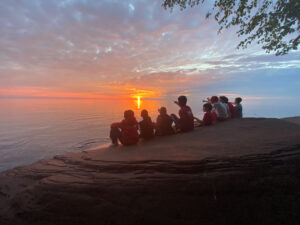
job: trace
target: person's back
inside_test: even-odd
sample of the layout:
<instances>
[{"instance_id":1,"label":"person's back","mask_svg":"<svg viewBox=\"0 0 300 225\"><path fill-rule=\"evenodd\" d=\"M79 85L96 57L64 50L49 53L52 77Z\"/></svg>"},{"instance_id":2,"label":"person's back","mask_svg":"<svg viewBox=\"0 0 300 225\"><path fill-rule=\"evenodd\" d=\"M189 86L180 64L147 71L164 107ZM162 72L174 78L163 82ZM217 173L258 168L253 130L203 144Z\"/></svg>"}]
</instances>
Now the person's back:
<instances>
[{"instance_id":1,"label":"person's back","mask_svg":"<svg viewBox=\"0 0 300 225\"><path fill-rule=\"evenodd\" d=\"M186 105L187 101L187 100L186 96L179 96L178 98L178 102L175 103L178 104L180 108L179 113L179 122L180 130L181 132L185 132L192 131L194 128L194 116L190 107Z\"/></svg>"},{"instance_id":2,"label":"person's back","mask_svg":"<svg viewBox=\"0 0 300 225\"><path fill-rule=\"evenodd\" d=\"M232 118L232 109L230 109L230 104L229 106L228 98L225 96L220 96L219 99L219 101L226 109L227 118Z\"/></svg>"},{"instance_id":3,"label":"person's back","mask_svg":"<svg viewBox=\"0 0 300 225\"><path fill-rule=\"evenodd\" d=\"M186 132L191 131L194 129L194 117L191 108L188 106L184 106L179 109L180 122L180 129L182 132Z\"/></svg>"},{"instance_id":4,"label":"person's back","mask_svg":"<svg viewBox=\"0 0 300 225\"><path fill-rule=\"evenodd\" d=\"M211 96L211 102L213 107L213 111L216 115L218 120L223 121L221 120L226 120L228 117L227 110L223 103L222 103L218 101L218 97L217 96L213 96L212 98Z\"/></svg>"},{"instance_id":5,"label":"person's back","mask_svg":"<svg viewBox=\"0 0 300 225\"><path fill-rule=\"evenodd\" d=\"M213 114L210 112L206 112L203 117L203 124L201 125L206 126L212 125L213 121Z\"/></svg>"},{"instance_id":6,"label":"person's back","mask_svg":"<svg viewBox=\"0 0 300 225\"><path fill-rule=\"evenodd\" d=\"M141 115L143 119L143 120L139 122L140 133L140 137L146 140L152 139L154 136L154 128L153 123L151 119L148 114L147 110L142 110Z\"/></svg>"},{"instance_id":7,"label":"person's back","mask_svg":"<svg viewBox=\"0 0 300 225\"><path fill-rule=\"evenodd\" d=\"M133 119L124 119L119 127L121 128L122 142L123 145L132 145L137 143L139 138L138 131L138 124L135 118L131 118Z\"/></svg>"},{"instance_id":8,"label":"person's back","mask_svg":"<svg viewBox=\"0 0 300 225\"><path fill-rule=\"evenodd\" d=\"M234 102L235 106L234 105L235 112L235 118L243 118L243 112L242 105L240 104L242 100L239 96L238 98L235 99L235 104Z\"/></svg>"},{"instance_id":9,"label":"person's back","mask_svg":"<svg viewBox=\"0 0 300 225\"><path fill-rule=\"evenodd\" d=\"M232 103L228 102L227 104L230 112L230 116L231 118L235 118L235 111L234 107Z\"/></svg>"},{"instance_id":10,"label":"person's back","mask_svg":"<svg viewBox=\"0 0 300 225\"><path fill-rule=\"evenodd\" d=\"M156 122L156 135L161 136L174 134L174 130L172 127L173 120L171 118L167 113L166 109L165 107L161 107L159 110L160 115L158 115Z\"/></svg>"},{"instance_id":11,"label":"person's back","mask_svg":"<svg viewBox=\"0 0 300 225\"><path fill-rule=\"evenodd\" d=\"M124 145L133 145L137 143L139 139L138 130L138 124L134 116L134 112L131 110L126 110L124 113L124 118L121 122L117 123L113 123L111 126L112 131L111 129L110 138L111 138L114 145L118 145L118 139Z\"/></svg>"},{"instance_id":12,"label":"person's back","mask_svg":"<svg viewBox=\"0 0 300 225\"><path fill-rule=\"evenodd\" d=\"M227 109L225 108L224 104L223 104L219 102L215 102L217 103L213 103L213 106L219 120L220 119L227 119L228 115L227 113Z\"/></svg>"},{"instance_id":13,"label":"person's back","mask_svg":"<svg viewBox=\"0 0 300 225\"><path fill-rule=\"evenodd\" d=\"M205 113L202 120L201 125L203 126L207 126L212 125L213 121L213 115L211 111L212 109L212 105L209 103L207 103L203 105L203 110Z\"/></svg>"}]
</instances>

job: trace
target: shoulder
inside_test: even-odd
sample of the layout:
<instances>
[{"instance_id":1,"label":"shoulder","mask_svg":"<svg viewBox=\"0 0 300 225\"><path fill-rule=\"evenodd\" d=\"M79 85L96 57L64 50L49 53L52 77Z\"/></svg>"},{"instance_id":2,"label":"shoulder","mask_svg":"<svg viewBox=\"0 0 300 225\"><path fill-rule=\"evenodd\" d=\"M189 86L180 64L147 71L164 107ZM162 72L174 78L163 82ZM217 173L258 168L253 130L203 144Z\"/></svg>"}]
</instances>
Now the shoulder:
<instances>
[{"instance_id":1,"label":"shoulder","mask_svg":"<svg viewBox=\"0 0 300 225\"><path fill-rule=\"evenodd\" d=\"M186 107L188 111L192 111L191 107L190 106L186 106Z\"/></svg>"},{"instance_id":2,"label":"shoulder","mask_svg":"<svg viewBox=\"0 0 300 225\"><path fill-rule=\"evenodd\" d=\"M189 106L185 106L180 109L181 110L185 112L191 111L191 108Z\"/></svg>"},{"instance_id":3,"label":"shoulder","mask_svg":"<svg viewBox=\"0 0 300 225\"><path fill-rule=\"evenodd\" d=\"M213 106L215 109L219 109L223 107L222 106L219 102L215 103L214 102Z\"/></svg>"},{"instance_id":4,"label":"shoulder","mask_svg":"<svg viewBox=\"0 0 300 225\"><path fill-rule=\"evenodd\" d=\"M204 115L205 119L206 118L212 117L212 113L210 112L206 112Z\"/></svg>"}]
</instances>

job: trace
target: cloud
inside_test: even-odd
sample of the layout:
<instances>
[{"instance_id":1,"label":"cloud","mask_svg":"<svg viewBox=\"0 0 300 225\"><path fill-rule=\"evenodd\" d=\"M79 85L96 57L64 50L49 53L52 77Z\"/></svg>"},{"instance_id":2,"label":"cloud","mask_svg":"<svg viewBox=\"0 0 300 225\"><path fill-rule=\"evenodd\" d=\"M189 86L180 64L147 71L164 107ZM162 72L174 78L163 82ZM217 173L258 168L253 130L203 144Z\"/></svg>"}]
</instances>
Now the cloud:
<instances>
[{"instance_id":1,"label":"cloud","mask_svg":"<svg viewBox=\"0 0 300 225\"><path fill-rule=\"evenodd\" d=\"M4 0L0 2L0 89L18 93L31 93L25 90L37 90L41 94L45 89L48 93L72 93L78 95L89 95L110 96L131 95L132 90L140 90L153 91L162 95L170 93L181 92L189 87L208 86L214 83L229 80L241 73L269 68L278 70L286 68L299 68L299 51L283 57L277 57L263 54L257 45L245 51L238 51L235 47L239 41L232 31L224 31L222 35L216 35L218 25L212 20L204 20L205 9L200 7L181 11L176 9L171 13L161 7L161 1L131 0L118 1L114 0L93 1L87 0L14 1Z\"/></svg>"}]
</instances>

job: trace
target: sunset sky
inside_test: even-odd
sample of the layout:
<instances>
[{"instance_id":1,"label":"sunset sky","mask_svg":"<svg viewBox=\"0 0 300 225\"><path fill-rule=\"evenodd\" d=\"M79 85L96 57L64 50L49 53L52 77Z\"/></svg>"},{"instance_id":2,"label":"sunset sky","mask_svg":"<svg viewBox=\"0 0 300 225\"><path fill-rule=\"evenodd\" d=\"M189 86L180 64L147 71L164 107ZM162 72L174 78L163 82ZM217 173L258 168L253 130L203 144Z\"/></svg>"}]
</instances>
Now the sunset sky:
<instances>
[{"instance_id":1,"label":"sunset sky","mask_svg":"<svg viewBox=\"0 0 300 225\"><path fill-rule=\"evenodd\" d=\"M53 0L49 1L39 0L1 0L0 5L0 97L18 97L41 96L51 97L114 98L136 96L155 98L185 94L189 95L222 93L255 96L279 97L300 96L300 51L294 51L284 56L274 56L274 54L267 54L255 43L245 50L235 48L240 40L235 33L235 29L227 30L217 36L218 26L214 20L205 20L205 8L197 7L181 11L175 8L172 12L162 9L160 0L103 0L99 1L79 0Z\"/></svg>"}]
</instances>

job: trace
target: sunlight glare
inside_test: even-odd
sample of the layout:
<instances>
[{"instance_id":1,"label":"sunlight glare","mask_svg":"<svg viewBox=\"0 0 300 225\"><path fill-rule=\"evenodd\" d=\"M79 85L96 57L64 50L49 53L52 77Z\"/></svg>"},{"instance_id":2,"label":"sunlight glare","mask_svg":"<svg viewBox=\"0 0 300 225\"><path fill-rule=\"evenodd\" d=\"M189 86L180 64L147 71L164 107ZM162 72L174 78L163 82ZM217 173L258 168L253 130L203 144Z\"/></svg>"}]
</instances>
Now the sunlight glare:
<instances>
[{"instance_id":1,"label":"sunlight glare","mask_svg":"<svg viewBox=\"0 0 300 225\"><path fill-rule=\"evenodd\" d=\"M137 107L139 110L141 105L140 96L137 96Z\"/></svg>"}]
</instances>

